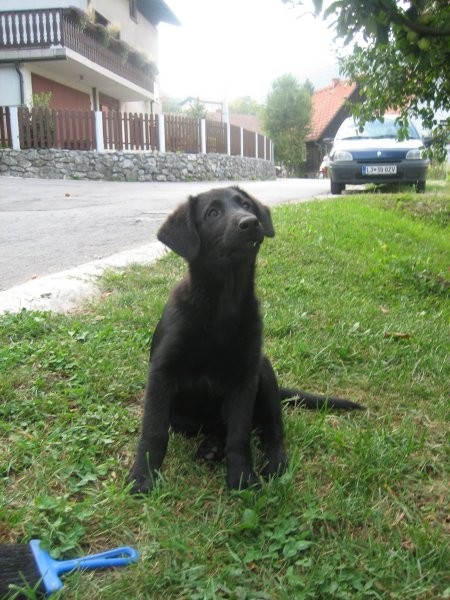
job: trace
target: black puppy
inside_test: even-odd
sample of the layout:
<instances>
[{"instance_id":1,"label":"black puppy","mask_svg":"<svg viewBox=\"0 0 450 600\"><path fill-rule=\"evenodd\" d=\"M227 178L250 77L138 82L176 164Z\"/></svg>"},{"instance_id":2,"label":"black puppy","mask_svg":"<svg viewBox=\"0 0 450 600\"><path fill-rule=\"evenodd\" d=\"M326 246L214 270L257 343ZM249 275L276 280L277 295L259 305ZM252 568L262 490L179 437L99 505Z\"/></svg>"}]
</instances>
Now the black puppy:
<instances>
[{"instance_id":1,"label":"black puppy","mask_svg":"<svg viewBox=\"0 0 450 600\"><path fill-rule=\"evenodd\" d=\"M252 430L257 429L264 458L261 474L266 478L283 473L287 465L280 400L290 397L297 403L310 408L317 408L327 403L330 407L353 409L361 407L351 402L279 387L271 363L262 353L262 323L254 287L255 263L258 250L265 236L274 237L274 230L269 209L237 187L212 190L190 198L170 215L158 232L158 239L187 260L190 272L173 290L154 333L150 355L151 363L145 398L145 405L141 436L134 464L129 476L133 492L147 492L152 489L166 453L170 429L192 436L202 433L204 437L197 456L210 460L219 460L225 455L228 486L233 489L255 485L258 480L254 471L250 443Z\"/></svg>"}]
</instances>

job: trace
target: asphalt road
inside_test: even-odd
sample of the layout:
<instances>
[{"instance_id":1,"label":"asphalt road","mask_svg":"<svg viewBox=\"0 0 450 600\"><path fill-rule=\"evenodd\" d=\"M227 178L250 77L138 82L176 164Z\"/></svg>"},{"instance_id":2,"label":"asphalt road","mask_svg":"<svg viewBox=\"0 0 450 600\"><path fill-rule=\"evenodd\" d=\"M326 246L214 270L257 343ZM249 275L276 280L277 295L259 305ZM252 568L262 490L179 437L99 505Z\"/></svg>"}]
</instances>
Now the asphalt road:
<instances>
[{"instance_id":1,"label":"asphalt road","mask_svg":"<svg viewBox=\"0 0 450 600\"><path fill-rule=\"evenodd\" d=\"M156 240L156 231L167 215L190 194L195 194L213 187L228 186L231 182L145 183L26 179L6 177L0 177L0 290L6 290L16 285L102 258L121 251L136 248ZM328 193L329 182L325 180L284 179L270 182L252 181L239 182L240 186L268 205L292 201L301 201Z\"/></svg>"}]
</instances>

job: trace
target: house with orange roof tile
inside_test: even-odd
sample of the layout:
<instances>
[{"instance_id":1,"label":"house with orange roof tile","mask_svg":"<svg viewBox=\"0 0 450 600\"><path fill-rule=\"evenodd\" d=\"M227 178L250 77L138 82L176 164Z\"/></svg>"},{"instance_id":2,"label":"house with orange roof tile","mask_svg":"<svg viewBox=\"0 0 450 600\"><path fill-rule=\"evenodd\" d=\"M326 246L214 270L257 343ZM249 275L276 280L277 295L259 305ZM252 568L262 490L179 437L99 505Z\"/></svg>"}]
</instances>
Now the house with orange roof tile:
<instances>
[{"instance_id":1,"label":"house with orange roof tile","mask_svg":"<svg viewBox=\"0 0 450 600\"><path fill-rule=\"evenodd\" d=\"M356 84L338 79L333 79L331 85L314 92L312 99L312 116L310 130L306 143L307 154L306 171L309 177L313 177L317 175L323 158L329 151L331 144L329 140L333 138L345 118L349 116L349 112L345 101L358 101L358 89Z\"/></svg>"}]
</instances>

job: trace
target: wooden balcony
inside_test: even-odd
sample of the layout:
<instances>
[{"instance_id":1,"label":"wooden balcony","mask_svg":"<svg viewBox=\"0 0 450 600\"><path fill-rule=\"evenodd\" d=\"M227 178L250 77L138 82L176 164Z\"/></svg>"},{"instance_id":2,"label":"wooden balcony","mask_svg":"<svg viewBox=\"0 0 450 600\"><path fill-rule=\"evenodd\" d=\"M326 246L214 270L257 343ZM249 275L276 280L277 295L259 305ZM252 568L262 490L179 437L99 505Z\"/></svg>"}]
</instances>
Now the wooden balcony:
<instances>
[{"instance_id":1,"label":"wooden balcony","mask_svg":"<svg viewBox=\"0 0 450 600\"><path fill-rule=\"evenodd\" d=\"M144 59L142 55L135 51L124 43L109 36L105 28L89 22L83 13L72 9L50 9L46 10L12 11L0 12L0 60L4 50L28 50L37 49L42 50L60 48L68 48L96 64L150 92L154 92L154 77L156 70L154 65Z\"/></svg>"}]
</instances>

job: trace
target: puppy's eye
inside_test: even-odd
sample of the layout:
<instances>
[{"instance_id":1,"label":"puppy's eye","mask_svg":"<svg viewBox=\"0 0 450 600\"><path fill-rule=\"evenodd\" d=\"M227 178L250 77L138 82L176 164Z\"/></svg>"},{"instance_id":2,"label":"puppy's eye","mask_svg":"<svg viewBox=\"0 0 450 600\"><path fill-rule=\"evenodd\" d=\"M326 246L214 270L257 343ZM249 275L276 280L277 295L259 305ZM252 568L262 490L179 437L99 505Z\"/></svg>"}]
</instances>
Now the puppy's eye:
<instances>
[{"instance_id":1,"label":"puppy's eye","mask_svg":"<svg viewBox=\"0 0 450 600\"><path fill-rule=\"evenodd\" d=\"M244 202L241 203L242 208L245 210L250 210L251 206L249 202L244 201Z\"/></svg>"},{"instance_id":2,"label":"puppy's eye","mask_svg":"<svg viewBox=\"0 0 450 600\"><path fill-rule=\"evenodd\" d=\"M208 210L207 215L210 218L217 218L220 214L219 210L213 207Z\"/></svg>"}]
</instances>

